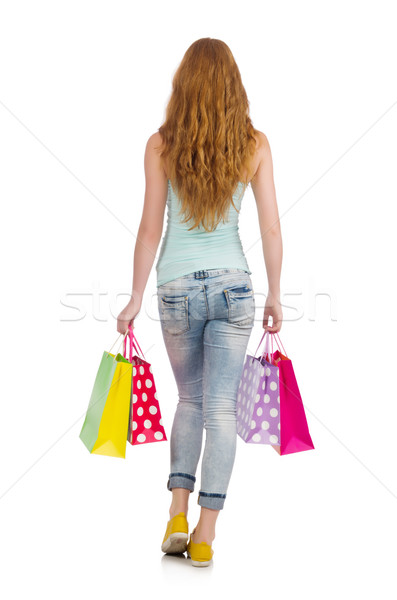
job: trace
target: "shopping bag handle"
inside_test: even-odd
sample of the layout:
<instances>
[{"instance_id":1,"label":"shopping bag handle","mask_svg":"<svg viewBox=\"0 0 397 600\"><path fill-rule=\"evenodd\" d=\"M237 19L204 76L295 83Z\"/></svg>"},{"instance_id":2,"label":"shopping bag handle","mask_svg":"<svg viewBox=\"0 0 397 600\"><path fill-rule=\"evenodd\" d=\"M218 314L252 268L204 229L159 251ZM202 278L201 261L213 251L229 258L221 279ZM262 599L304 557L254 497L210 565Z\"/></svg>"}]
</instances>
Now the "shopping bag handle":
<instances>
[{"instance_id":1,"label":"shopping bag handle","mask_svg":"<svg viewBox=\"0 0 397 600\"><path fill-rule=\"evenodd\" d=\"M269 332L265 330L260 341L256 350L253 357L251 362L253 362L254 361L257 354L259 348L266 334L271 332ZM259 360L260 362L265 354L268 348L268 343L269 337L267 337L266 340L265 344L265 348ZM273 348L273 341L272 343L272 350ZM273 354L273 349L272 352Z\"/></svg>"},{"instance_id":2,"label":"shopping bag handle","mask_svg":"<svg viewBox=\"0 0 397 600\"><path fill-rule=\"evenodd\" d=\"M114 343L112 345L110 349L107 353L108 356L110 353L110 352L121 336L124 335L124 341L126 336L128 332L128 329L124 334L120 333L118 337ZM116 351L114 356L113 361L114 362L119 350L123 340L121 340L121 341L118 347L117 346L117 351Z\"/></svg>"},{"instance_id":3,"label":"shopping bag handle","mask_svg":"<svg viewBox=\"0 0 397 600\"><path fill-rule=\"evenodd\" d=\"M281 345L283 349L285 355L288 359L288 356L286 352L279 336L277 332L274 335L278 337ZM275 336L275 340L277 344L279 350L281 353L281 350L276 337Z\"/></svg>"},{"instance_id":4,"label":"shopping bag handle","mask_svg":"<svg viewBox=\"0 0 397 600\"><path fill-rule=\"evenodd\" d=\"M140 352L144 360L146 361L144 354L141 348L140 347L135 335L133 331L133 328L130 324L128 327L128 331L127 331L130 343L129 345L130 349L130 357L129 361L132 362L132 358L133 348L134 348L138 355L140 350ZM125 336L124 341L124 357L126 357L126 347L127 339Z\"/></svg>"},{"instance_id":5,"label":"shopping bag handle","mask_svg":"<svg viewBox=\"0 0 397 600\"><path fill-rule=\"evenodd\" d=\"M132 341L130 334L129 327L124 338L123 355L124 358L127 358L126 353L127 337L129 340L129 362L132 363L133 348Z\"/></svg>"},{"instance_id":6,"label":"shopping bag handle","mask_svg":"<svg viewBox=\"0 0 397 600\"><path fill-rule=\"evenodd\" d=\"M268 334L266 338L264 351L260 359L260 363L262 360L266 353L268 356L268 362L272 364L273 350L273 339L274 338L270 337L270 333L269 331L265 331L265 337L267 333ZM270 348L269 339L271 339L272 351L270 355Z\"/></svg>"},{"instance_id":7,"label":"shopping bag handle","mask_svg":"<svg viewBox=\"0 0 397 600\"><path fill-rule=\"evenodd\" d=\"M281 349L277 339L276 336L278 337L286 357L288 358L288 356L283 346L280 338L277 332L275 333L265 330L260 341L256 350L254 356L255 357L262 342L267 333L269 335L266 339L265 345L265 349L262 355L260 361L263 357L267 350L268 346L269 336L272 336L270 339L272 340L272 352L271 354L273 355L273 335L277 345L280 352L281 352Z\"/></svg>"},{"instance_id":8,"label":"shopping bag handle","mask_svg":"<svg viewBox=\"0 0 397 600\"><path fill-rule=\"evenodd\" d=\"M260 341L256 350L254 354L255 357L261 344L265 336L268 331L265 330Z\"/></svg>"}]
</instances>

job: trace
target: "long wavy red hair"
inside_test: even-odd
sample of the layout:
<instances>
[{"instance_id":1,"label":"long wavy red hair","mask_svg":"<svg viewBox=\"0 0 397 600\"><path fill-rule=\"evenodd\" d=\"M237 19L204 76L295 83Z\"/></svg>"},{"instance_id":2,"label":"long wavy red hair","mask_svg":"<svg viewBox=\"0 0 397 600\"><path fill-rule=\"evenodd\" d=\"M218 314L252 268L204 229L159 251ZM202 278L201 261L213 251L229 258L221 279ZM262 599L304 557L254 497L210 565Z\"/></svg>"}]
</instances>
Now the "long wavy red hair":
<instances>
[{"instance_id":1,"label":"long wavy red hair","mask_svg":"<svg viewBox=\"0 0 397 600\"><path fill-rule=\"evenodd\" d=\"M222 219L223 223L231 203L237 211L232 197L238 183L242 181L244 193L248 182L252 157L256 148L256 130L253 126L249 114L249 103L237 64L229 47L221 40L207 37L199 39L188 48L172 80L172 91L166 110L165 120L159 129L162 141L160 154L167 165L171 185L181 201L181 214L185 223L192 221L191 230L200 225L207 231L213 231Z\"/></svg>"}]
</instances>

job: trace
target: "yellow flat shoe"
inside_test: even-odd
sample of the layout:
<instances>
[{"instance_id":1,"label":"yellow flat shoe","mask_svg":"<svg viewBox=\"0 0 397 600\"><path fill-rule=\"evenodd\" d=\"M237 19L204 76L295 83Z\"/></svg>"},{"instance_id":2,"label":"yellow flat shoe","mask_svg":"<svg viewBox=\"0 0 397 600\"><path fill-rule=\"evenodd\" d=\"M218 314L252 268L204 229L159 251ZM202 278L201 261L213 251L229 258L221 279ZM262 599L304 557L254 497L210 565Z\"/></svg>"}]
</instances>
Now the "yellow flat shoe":
<instances>
[{"instance_id":1,"label":"yellow flat shoe","mask_svg":"<svg viewBox=\"0 0 397 600\"><path fill-rule=\"evenodd\" d=\"M188 524L185 513L181 512L168 521L166 531L161 548L164 553L171 554L178 554L183 553L186 551L188 540Z\"/></svg>"},{"instance_id":2,"label":"yellow flat shoe","mask_svg":"<svg viewBox=\"0 0 397 600\"><path fill-rule=\"evenodd\" d=\"M198 567L204 567L208 566L212 563L212 559L214 552L212 549L212 546L204 542L198 543L194 543L192 540L192 535L194 534L195 530L191 534L187 547L187 551L188 557L190 557L192 561L192 565Z\"/></svg>"}]
</instances>

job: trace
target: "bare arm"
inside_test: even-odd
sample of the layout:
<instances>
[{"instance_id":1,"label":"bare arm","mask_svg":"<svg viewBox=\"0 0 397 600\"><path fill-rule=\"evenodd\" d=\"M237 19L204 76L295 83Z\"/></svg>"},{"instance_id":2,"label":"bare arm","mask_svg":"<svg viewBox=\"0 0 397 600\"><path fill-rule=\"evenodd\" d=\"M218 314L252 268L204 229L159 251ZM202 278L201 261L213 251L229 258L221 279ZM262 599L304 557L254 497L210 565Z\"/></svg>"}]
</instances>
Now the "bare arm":
<instances>
[{"instance_id":1,"label":"bare arm","mask_svg":"<svg viewBox=\"0 0 397 600\"><path fill-rule=\"evenodd\" d=\"M267 273L269 292L266 304L263 323L265 328L272 332L279 331L281 327L282 315L280 300L280 282L283 251L280 223L274 183L272 155L268 139L262 132L260 136L259 155L260 161L256 172L251 182L251 186L256 200L264 259ZM273 321L273 326L267 327L268 318L271 314Z\"/></svg>"},{"instance_id":2,"label":"bare arm","mask_svg":"<svg viewBox=\"0 0 397 600\"><path fill-rule=\"evenodd\" d=\"M161 239L167 195L167 179L161 161L159 153L154 147L160 145L161 139L158 133L154 133L148 140L145 151L144 162L146 184L143 210L135 244L134 257L132 291L132 298L117 318L117 331L124 334L130 322L132 324L141 307L144 292L156 255L157 250Z\"/></svg>"}]
</instances>

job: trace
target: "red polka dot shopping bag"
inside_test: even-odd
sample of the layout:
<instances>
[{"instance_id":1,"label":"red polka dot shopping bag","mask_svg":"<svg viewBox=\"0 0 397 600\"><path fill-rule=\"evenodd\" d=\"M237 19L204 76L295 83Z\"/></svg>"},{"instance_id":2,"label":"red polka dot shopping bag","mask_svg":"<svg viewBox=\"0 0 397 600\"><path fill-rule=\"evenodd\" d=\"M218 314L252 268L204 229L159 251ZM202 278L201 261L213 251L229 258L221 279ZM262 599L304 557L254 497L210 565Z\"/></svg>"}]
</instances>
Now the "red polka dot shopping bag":
<instances>
[{"instance_id":1,"label":"red polka dot shopping bag","mask_svg":"<svg viewBox=\"0 0 397 600\"><path fill-rule=\"evenodd\" d=\"M132 372L131 363L119 353L111 355L110 351L120 338L120 335L109 351L104 351L98 370L82 429L79 436L90 453L116 457L125 458L131 396Z\"/></svg>"},{"instance_id":2,"label":"red polka dot shopping bag","mask_svg":"<svg viewBox=\"0 0 397 600\"><path fill-rule=\"evenodd\" d=\"M128 440L131 445L140 445L146 443L162 441L167 441L166 433L163 426L160 408L151 364L145 360L143 353L134 334L131 326L129 326L128 336L130 344L130 360L132 367L132 388L128 434ZM138 348L143 358L137 355L132 357L133 347L137 353ZM126 337L123 344L125 349L127 339Z\"/></svg>"},{"instance_id":3,"label":"red polka dot shopping bag","mask_svg":"<svg viewBox=\"0 0 397 600\"><path fill-rule=\"evenodd\" d=\"M291 360L279 350L273 353L273 337L272 338L272 352L269 351L269 337L278 335L265 331L259 343L256 353L265 336L267 336L263 354L259 357L247 355L239 385L236 407L237 415L237 433L247 443L271 444L280 455L295 453L314 448L309 431L304 408L294 372Z\"/></svg>"}]
</instances>

